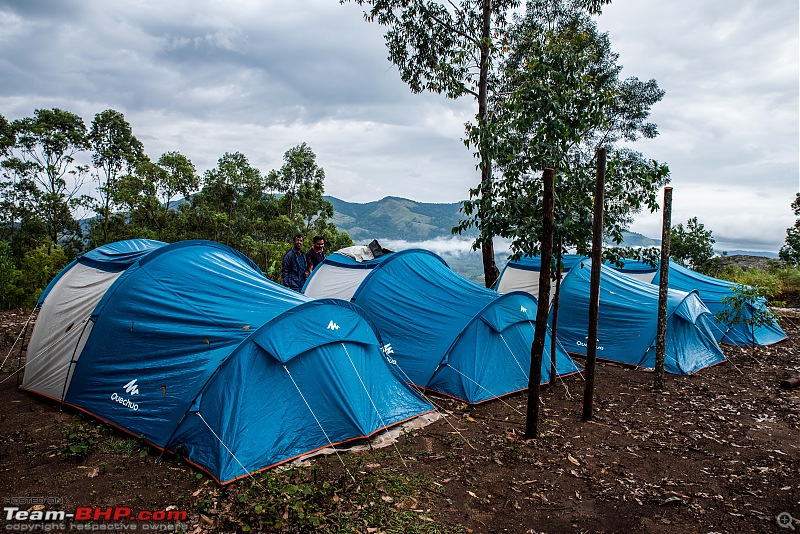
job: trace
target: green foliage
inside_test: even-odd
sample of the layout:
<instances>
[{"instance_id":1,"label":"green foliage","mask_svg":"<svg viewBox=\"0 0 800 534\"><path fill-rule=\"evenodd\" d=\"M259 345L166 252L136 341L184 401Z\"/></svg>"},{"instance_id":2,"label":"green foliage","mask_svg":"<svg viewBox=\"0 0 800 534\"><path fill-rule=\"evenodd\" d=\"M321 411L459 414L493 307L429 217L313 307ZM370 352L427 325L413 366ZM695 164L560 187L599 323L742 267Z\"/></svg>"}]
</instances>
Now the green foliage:
<instances>
[{"instance_id":1,"label":"green foliage","mask_svg":"<svg viewBox=\"0 0 800 534\"><path fill-rule=\"evenodd\" d=\"M98 191L101 199L95 199L92 203L95 212L99 214L103 220L102 229L102 240L91 239L92 248L109 242L108 226L112 208L115 204L119 204L117 192L118 186L118 179L123 171L130 171L138 160L142 158L144 154L142 143L133 135L131 126L125 119L122 113L112 110L105 110L95 116L88 135L88 139L92 153L92 161L97 170L95 177L98 182Z\"/></svg>"},{"instance_id":2,"label":"green foliage","mask_svg":"<svg viewBox=\"0 0 800 534\"><path fill-rule=\"evenodd\" d=\"M732 286L746 286L757 287L760 295L766 298L770 298L781 291L781 279L779 275L780 270L770 269L768 270L755 268L745 269L734 265L730 265L721 270L717 277L724 280L732 282Z\"/></svg>"},{"instance_id":3,"label":"green foliage","mask_svg":"<svg viewBox=\"0 0 800 534\"><path fill-rule=\"evenodd\" d=\"M142 445L141 440L129 437L122 437L112 436L102 442L99 448L100 451L104 453L129 455L141 449Z\"/></svg>"},{"instance_id":4,"label":"green foliage","mask_svg":"<svg viewBox=\"0 0 800 534\"><path fill-rule=\"evenodd\" d=\"M16 300L13 294L16 288L15 283L18 275L10 254L11 250L10 245L6 242L0 241L0 308L5 309L10 309L16 304Z\"/></svg>"},{"instance_id":5,"label":"green foliage","mask_svg":"<svg viewBox=\"0 0 800 534\"><path fill-rule=\"evenodd\" d=\"M150 160L122 114L111 109L96 114L88 132L81 117L61 109L37 109L32 116L9 122L0 114L0 309L33 305L48 283L70 260L85 250L123 239L146 238L170 242L188 239L205 239L222 242L249 255L271 280L280 280L281 259L293 235L301 231L309 238L320 233L332 247L338 248L353 245L348 233L339 231L331 221L335 213L332 203L324 198L324 173L310 147L304 143L284 153L285 165L272 173L269 187L263 175L239 152L223 154L216 167L204 173L202 191L194 163L174 150L163 154L156 162ZM77 194L90 167L76 164L76 155L89 151L98 185L95 198ZM85 208L96 214L84 222L87 229L86 240L75 214ZM269 189L280 190L282 196L266 193Z\"/></svg>"},{"instance_id":6,"label":"green foliage","mask_svg":"<svg viewBox=\"0 0 800 534\"><path fill-rule=\"evenodd\" d=\"M0 113L0 156L8 155L16 142L16 136L13 129L7 119Z\"/></svg>"},{"instance_id":7,"label":"green foliage","mask_svg":"<svg viewBox=\"0 0 800 534\"><path fill-rule=\"evenodd\" d=\"M69 459L80 461L86 458L92 451L99 431L94 425L76 422L62 428L62 432L64 440L61 446L60 451L61 455Z\"/></svg>"},{"instance_id":8,"label":"green foliage","mask_svg":"<svg viewBox=\"0 0 800 534\"><path fill-rule=\"evenodd\" d=\"M791 205L794 213L797 218L793 227L788 228L784 246L780 249L779 254L780 259L794 266L800 266L800 193L797 193L795 199Z\"/></svg>"},{"instance_id":9,"label":"green foliage","mask_svg":"<svg viewBox=\"0 0 800 534\"><path fill-rule=\"evenodd\" d=\"M0 308L7 309L22 307L34 307L39 296L54 276L69 262L64 249L50 244L45 244L25 252L18 264L13 260L8 242L0 241Z\"/></svg>"},{"instance_id":10,"label":"green foliage","mask_svg":"<svg viewBox=\"0 0 800 534\"><path fill-rule=\"evenodd\" d=\"M715 241L710 230L706 230L703 224L698 221L696 216L687 221L686 228L680 223L670 229L670 257L679 264L702 272L708 268L714 255L713 246Z\"/></svg>"},{"instance_id":11,"label":"green foliage","mask_svg":"<svg viewBox=\"0 0 800 534\"><path fill-rule=\"evenodd\" d=\"M16 136L16 143L13 150L21 161L29 166L28 172L41 194L36 197L36 210L44 224L47 235L53 243L80 248L81 230L71 211L88 202L88 197L77 194L89 169L80 165L73 165L76 153L88 148L86 125L78 115L55 108L50 110L35 109L34 116L13 121L11 126Z\"/></svg>"},{"instance_id":12,"label":"green foliage","mask_svg":"<svg viewBox=\"0 0 800 534\"><path fill-rule=\"evenodd\" d=\"M468 144L491 154L503 176L496 177L491 188L477 187L470 191L470 200L463 203L463 213L468 217L453 230L460 233L473 226L479 230L478 245L498 235L510 239L514 256L538 254L542 216L542 170L552 167L556 172L555 233L563 237L564 248L575 247L580 254L587 254L592 229L596 150L602 146L608 149L605 195L604 233L618 243L634 215L646 207L653 211L657 206L656 192L668 181L669 170L666 166L625 147L615 148L615 143L655 137L658 133L655 125L647 121L651 107L665 95L655 81L641 82L636 78L620 79L621 67L606 34L599 33L595 22L585 13L585 3L565 0L537 0L528 3L525 16L517 19L504 42L509 51L500 68L498 82L501 88L492 102L492 112L486 123L479 122L469 128Z\"/></svg>"},{"instance_id":13,"label":"green foliage","mask_svg":"<svg viewBox=\"0 0 800 534\"><path fill-rule=\"evenodd\" d=\"M341 532L362 532L369 528L378 528L385 532L400 533L429 533L464 532L461 528L438 524L418 512L413 512L403 505L404 501L417 503L426 496L424 492L432 485L424 476L400 474L389 471L360 469L357 482L346 476L315 468L310 470L293 468L285 470L273 470L254 475L249 484L243 483L229 494L229 499L233 504L228 517L229 524L223 526L233 531L257 532L308 531ZM195 504L198 512L208 515L214 513L212 490L200 494Z\"/></svg>"},{"instance_id":14,"label":"green foliage","mask_svg":"<svg viewBox=\"0 0 800 534\"><path fill-rule=\"evenodd\" d=\"M637 260L648 264L653 267L657 267L660 263L661 251L660 247L605 247L602 256L604 261L609 261L620 267L624 264L623 259L628 259Z\"/></svg>"},{"instance_id":15,"label":"green foliage","mask_svg":"<svg viewBox=\"0 0 800 534\"><path fill-rule=\"evenodd\" d=\"M301 216L303 220L309 219L308 225L310 226L310 219L316 216L318 212L327 210L329 203L321 198L324 188L323 184L325 176L324 170L316 164L316 156L313 151L305 142L283 153L284 165L278 170L269 171L266 181L266 187L282 195L282 202L286 207L286 214L292 220L296 213ZM330 210L332 216L332 206Z\"/></svg>"},{"instance_id":16,"label":"green foliage","mask_svg":"<svg viewBox=\"0 0 800 534\"><path fill-rule=\"evenodd\" d=\"M376 21L387 28L385 39L390 61L397 66L401 77L414 93L429 91L454 99L466 95L474 97L477 102L476 122L479 126L477 147L478 167L481 171L481 181L478 187L484 197L491 196L492 180L492 157L488 141L489 115L489 99L494 89L493 60L503 51L499 45L503 39L510 14L520 6L520 0L469 0L458 3L423 0L352 0L359 5L371 7L364 14L366 21ZM488 287L497 277L497 270L492 260L493 256L492 234L482 239L485 280ZM602 4L604 0L586 0L592 4ZM478 216L482 219L485 214L479 210ZM485 225L486 232L490 232L490 225Z\"/></svg>"},{"instance_id":17,"label":"green foliage","mask_svg":"<svg viewBox=\"0 0 800 534\"><path fill-rule=\"evenodd\" d=\"M241 241L250 226L259 226L257 210L262 198L264 187L264 181L260 171L251 165L243 153L225 153L218 161L216 168L205 171L203 190L192 198L191 205L194 209L192 218L188 219L195 232L199 233L198 237L221 242L239 249Z\"/></svg>"},{"instance_id":18,"label":"green foliage","mask_svg":"<svg viewBox=\"0 0 800 534\"><path fill-rule=\"evenodd\" d=\"M715 321L730 326L742 324L753 330L762 326L771 325L780 318L765 305L766 299L770 294L768 290L756 285L733 284L731 288L733 294L722 298L722 303L726 307L715 314ZM755 341L753 347L755 351Z\"/></svg>"}]
</instances>

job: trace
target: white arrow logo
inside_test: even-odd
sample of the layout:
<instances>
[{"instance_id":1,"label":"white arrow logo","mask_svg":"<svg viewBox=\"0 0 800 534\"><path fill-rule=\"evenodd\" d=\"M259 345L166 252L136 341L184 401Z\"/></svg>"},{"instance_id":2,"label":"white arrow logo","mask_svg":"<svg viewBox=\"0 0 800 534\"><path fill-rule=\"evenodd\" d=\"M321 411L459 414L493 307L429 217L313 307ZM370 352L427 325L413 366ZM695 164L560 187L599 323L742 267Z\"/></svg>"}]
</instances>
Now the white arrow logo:
<instances>
[{"instance_id":1,"label":"white arrow logo","mask_svg":"<svg viewBox=\"0 0 800 534\"><path fill-rule=\"evenodd\" d=\"M528 310L523 305L522 307L521 305L520 310L522 313L526 313Z\"/></svg>"},{"instance_id":2,"label":"white arrow logo","mask_svg":"<svg viewBox=\"0 0 800 534\"><path fill-rule=\"evenodd\" d=\"M136 383L137 379L133 379L124 386L124 390L129 394L131 395L135 395L139 393L137 384Z\"/></svg>"},{"instance_id":3,"label":"white arrow logo","mask_svg":"<svg viewBox=\"0 0 800 534\"><path fill-rule=\"evenodd\" d=\"M334 331L339 329L340 327L340 326L331 320L328 325L327 328L327 329L334 330Z\"/></svg>"}]
</instances>

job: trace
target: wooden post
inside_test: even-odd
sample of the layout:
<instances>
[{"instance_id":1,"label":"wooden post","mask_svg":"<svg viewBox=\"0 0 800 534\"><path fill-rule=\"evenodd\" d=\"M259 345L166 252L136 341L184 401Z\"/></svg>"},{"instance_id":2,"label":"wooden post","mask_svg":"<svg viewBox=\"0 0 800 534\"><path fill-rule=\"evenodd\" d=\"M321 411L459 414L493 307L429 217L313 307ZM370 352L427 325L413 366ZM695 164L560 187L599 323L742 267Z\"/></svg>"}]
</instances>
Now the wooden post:
<instances>
[{"instance_id":1,"label":"wooden post","mask_svg":"<svg viewBox=\"0 0 800 534\"><path fill-rule=\"evenodd\" d=\"M662 237L660 263L660 272L657 326L654 390L663 390L665 385L664 371L667 325L667 305L670 247L672 192L672 187L665 187L662 226Z\"/></svg>"},{"instance_id":2,"label":"wooden post","mask_svg":"<svg viewBox=\"0 0 800 534\"><path fill-rule=\"evenodd\" d=\"M597 168L594 198L593 230L590 292L589 315L585 377L586 382L584 394L582 420L587 421L592 420L597 338L600 291L600 279L602 260L604 197L604 190L606 159L606 148L599 148L597 152Z\"/></svg>"},{"instance_id":3,"label":"wooden post","mask_svg":"<svg viewBox=\"0 0 800 534\"><path fill-rule=\"evenodd\" d=\"M562 258L563 236L559 234L556 255L556 265L555 288L553 300L552 311L551 340L551 366L550 375L551 385L555 384L557 369L557 360L556 356L557 352L557 335L558 313L562 267Z\"/></svg>"},{"instance_id":4,"label":"wooden post","mask_svg":"<svg viewBox=\"0 0 800 534\"><path fill-rule=\"evenodd\" d=\"M543 175L543 207L544 211L541 241L541 266L539 282L539 291L535 330L531 350L531 360L528 387L528 397L525 439L530 439L538 437L538 430L541 374L542 360L547 329L547 320L549 312L550 286L550 274L552 258L552 246L554 226L554 169L545 169Z\"/></svg>"}]
</instances>

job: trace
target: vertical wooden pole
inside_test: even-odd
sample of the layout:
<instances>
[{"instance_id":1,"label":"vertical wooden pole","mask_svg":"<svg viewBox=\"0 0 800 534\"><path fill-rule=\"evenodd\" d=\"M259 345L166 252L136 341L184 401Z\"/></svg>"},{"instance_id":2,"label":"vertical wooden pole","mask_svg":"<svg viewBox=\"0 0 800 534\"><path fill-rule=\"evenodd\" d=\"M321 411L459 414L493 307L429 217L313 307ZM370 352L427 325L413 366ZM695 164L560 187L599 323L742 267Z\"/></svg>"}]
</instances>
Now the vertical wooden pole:
<instances>
[{"instance_id":1,"label":"vertical wooden pole","mask_svg":"<svg viewBox=\"0 0 800 534\"><path fill-rule=\"evenodd\" d=\"M661 247L659 291L657 326L655 371L654 390L663 390L665 385L664 371L667 325L667 305L670 247L672 192L672 187L665 187L662 226L662 240Z\"/></svg>"},{"instance_id":2,"label":"vertical wooden pole","mask_svg":"<svg viewBox=\"0 0 800 534\"><path fill-rule=\"evenodd\" d=\"M593 397L595 373L600 291L600 279L602 260L604 197L604 190L606 159L606 148L600 148L597 152L597 168L594 198L593 230L590 292L589 315L585 377L586 382L584 394L582 420L587 421L591 420L593 415Z\"/></svg>"},{"instance_id":3,"label":"vertical wooden pole","mask_svg":"<svg viewBox=\"0 0 800 534\"><path fill-rule=\"evenodd\" d=\"M541 266L539 284L539 292L534 337L531 349L531 365L529 375L527 413L525 439L530 439L538 437L538 430L541 374L542 360L547 329L547 320L549 312L550 288L550 274L552 258L552 247L554 224L554 169L545 169L543 175L543 206L544 212L541 241Z\"/></svg>"},{"instance_id":4,"label":"vertical wooden pole","mask_svg":"<svg viewBox=\"0 0 800 534\"><path fill-rule=\"evenodd\" d=\"M556 265L555 288L553 300L552 311L551 340L551 362L550 375L551 385L555 383L557 372L557 357L556 359L558 313L562 267L562 258L563 236L559 234L556 253Z\"/></svg>"}]
</instances>

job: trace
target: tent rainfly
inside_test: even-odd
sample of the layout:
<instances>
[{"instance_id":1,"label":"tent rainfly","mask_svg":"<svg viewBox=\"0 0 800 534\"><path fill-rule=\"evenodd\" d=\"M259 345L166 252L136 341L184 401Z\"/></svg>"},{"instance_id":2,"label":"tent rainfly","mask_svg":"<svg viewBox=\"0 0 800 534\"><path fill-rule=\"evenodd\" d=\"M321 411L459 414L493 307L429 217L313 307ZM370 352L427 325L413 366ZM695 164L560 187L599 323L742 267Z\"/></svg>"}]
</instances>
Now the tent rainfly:
<instances>
[{"instance_id":1,"label":"tent rainfly","mask_svg":"<svg viewBox=\"0 0 800 534\"><path fill-rule=\"evenodd\" d=\"M687 292L696 291L699 297L713 315L729 307L722 299L734 296L733 283L708 276L686 268L670 260L669 269L669 288ZM741 322L733 324L723 324L715 319L713 330L716 341L743 346L757 345L766 346L786 339L786 334L775 321L754 328L746 323L747 319L753 316L755 311L766 308L766 303L763 299L754 305L748 307L742 314ZM536 295L538 291L538 280L540 268L540 257L524 257L517 261L509 262L503 270L496 286L497 290L502 293L512 291L526 291ZM624 259L621 267L606 261L604 265L641 281L658 285L660 281L660 272L658 267L633 259ZM564 255L562 262L564 266L562 279L575 264L589 259L576 255Z\"/></svg>"},{"instance_id":2,"label":"tent rainfly","mask_svg":"<svg viewBox=\"0 0 800 534\"><path fill-rule=\"evenodd\" d=\"M188 241L171 244L132 239L105 246L84 255L62 271L40 298L41 309L30 341L22 389L49 397L106 421L164 450L180 450L186 459L206 471L221 484L334 444L362 438L431 410L432 406L393 374L381 350L382 345L373 324L357 306L343 300L314 300L270 282L246 256L221 244L204 241Z\"/></svg>"},{"instance_id":3,"label":"tent rainfly","mask_svg":"<svg viewBox=\"0 0 800 534\"><path fill-rule=\"evenodd\" d=\"M340 254L331 254L324 263L313 271L304 288L306 294L316 298L332 296L350 298L372 318L381 333L388 354L397 364L397 371L403 379L421 388L475 404L527 388L537 303L531 295L519 291L502 295L474 283L453 272L439 256L425 250L409 249L360 262ZM557 351L557 375L576 373L579 368L559 345ZM542 365L542 383L551 382L549 333Z\"/></svg>"},{"instance_id":4,"label":"tent rainfly","mask_svg":"<svg viewBox=\"0 0 800 534\"><path fill-rule=\"evenodd\" d=\"M658 296L658 287L632 278L603 265L601 270L597 349L597 358L647 368L655 367ZM668 293L665 371L675 374L691 374L703 368L726 361L712 334L713 318L695 291L688 293L670 289ZM590 287L590 261L584 261L575 265L562 282L557 330L559 339L568 351L586 355Z\"/></svg>"},{"instance_id":5,"label":"tent rainfly","mask_svg":"<svg viewBox=\"0 0 800 534\"><path fill-rule=\"evenodd\" d=\"M700 298L713 315L724 310L729 306L722 300L727 297L733 297L735 284L705 275L681 266L670 259L668 278L669 288L685 291L696 290ZM746 322L755 312L766 309L766 303L765 299L761 299L756 304L746 306L742 313L741 322L730 325L715 321L714 335L717 340L729 344L746 346L757 345L764 346L776 343L787 338L786 334L774 320L767 324L756 327L750 326ZM660 280L660 272L655 275L652 283L657 285Z\"/></svg>"},{"instance_id":6,"label":"tent rainfly","mask_svg":"<svg viewBox=\"0 0 800 534\"><path fill-rule=\"evenodd\" d=\"M541 258L537 256L525 256L517 260L508 262L501 273L495 286L498 292L505 293L512 291L525 291L538 296L539 275L541 266ZM605 265L634 278L647 283L651 282L658 268L636 259L622 259L623 265L619 266L606 261ZM564 254L562 258L562 280L577 263L589 260L585 256L574 254ZM553 262L553 272L555 272L555 256Z\"/></svg>"}]
</instances>

